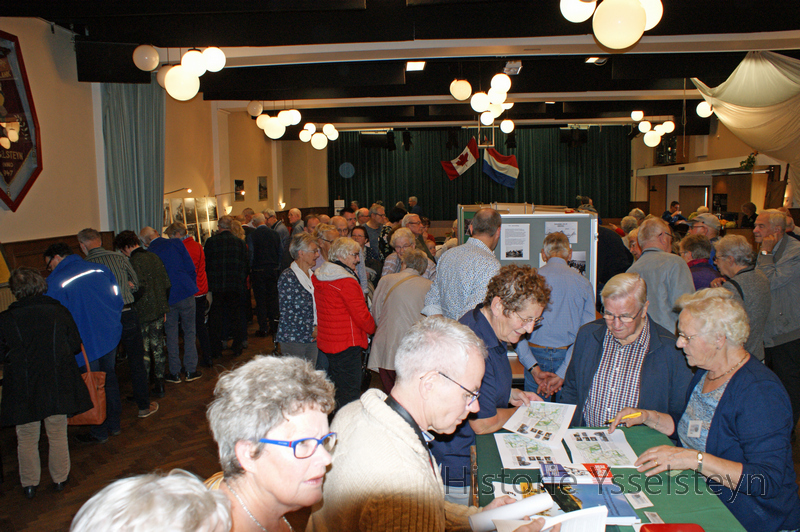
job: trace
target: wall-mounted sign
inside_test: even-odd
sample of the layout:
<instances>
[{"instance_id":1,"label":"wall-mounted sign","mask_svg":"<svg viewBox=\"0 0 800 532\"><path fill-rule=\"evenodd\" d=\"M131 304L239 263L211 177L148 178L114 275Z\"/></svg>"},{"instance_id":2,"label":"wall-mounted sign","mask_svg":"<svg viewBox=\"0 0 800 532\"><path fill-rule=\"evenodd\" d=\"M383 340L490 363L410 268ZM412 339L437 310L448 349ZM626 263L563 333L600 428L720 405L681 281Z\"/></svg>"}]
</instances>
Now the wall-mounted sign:
<instances>
[{"instance_id":1,"label":"wall-mounted sign","mask_svg":"<svg viewBox=\"0 0 800 532\"><path fill-rule=\"evenodd\" d=\"M12 211L16 211L42 169L40 133L32 97L18 40L16 36L0 31L0 174L3 178L0 182L0 198Z\"/></svg>"}]
</instances>

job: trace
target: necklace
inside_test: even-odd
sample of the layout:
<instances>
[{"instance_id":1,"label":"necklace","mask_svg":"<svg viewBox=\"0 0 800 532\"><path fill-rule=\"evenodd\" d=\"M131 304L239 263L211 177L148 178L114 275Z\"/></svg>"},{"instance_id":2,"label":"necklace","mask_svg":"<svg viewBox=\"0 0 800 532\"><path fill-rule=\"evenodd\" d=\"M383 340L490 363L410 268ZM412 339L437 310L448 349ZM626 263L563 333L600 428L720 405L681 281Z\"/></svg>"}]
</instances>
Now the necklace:
<instances>
[{"instance_id":1,"label":"necklace","mask_svg":"<svg viewBox=\"0 0 800 532\"><path fill-rule=\"evenodd\" d=\"M748 353L745 353L744 357L735 365L732 367L727 371L721 375L714 377L707 376L707 380L711 381L715 381L729 374L740 366L745 360L748 356Z\"/></svg>"},{"instance_id":2,"label":"necklace","mask_svg":"<svg viewBox=\"0 0 800 532\"><path fill-rule=\"evenodd\" d=\"M268 532L266 528L259 522L246 506L241 498L238 494L229 483L226 482L227 487L235 497L244 510L254 523L264 532ZM293 532L293 529L289 523L284 516L282 519L287 526L290 532Z\"/></svg>"}]
</instances>

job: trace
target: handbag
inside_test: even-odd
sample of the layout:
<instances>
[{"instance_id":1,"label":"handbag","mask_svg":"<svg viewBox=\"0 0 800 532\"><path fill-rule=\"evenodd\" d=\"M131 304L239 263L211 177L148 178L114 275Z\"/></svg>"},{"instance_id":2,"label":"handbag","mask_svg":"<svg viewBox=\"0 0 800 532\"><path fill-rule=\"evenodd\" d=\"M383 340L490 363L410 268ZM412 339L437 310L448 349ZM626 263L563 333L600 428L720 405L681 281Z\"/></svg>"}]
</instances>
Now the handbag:
<instances>
[{"instance_id":1,"label":"handbag","mask_svg":"<svg viewBox=\"0 0 800 532\"><path fill-rule=\"evenodd\" d=\"M93 406L90 410L69 418L68 425L100 425L106 420L106 398L105 387L106 373L91 370L84 346L81 343L81 349L86 365L86 372L80 375L87 387Z\"/></svg>"}]
</instances>

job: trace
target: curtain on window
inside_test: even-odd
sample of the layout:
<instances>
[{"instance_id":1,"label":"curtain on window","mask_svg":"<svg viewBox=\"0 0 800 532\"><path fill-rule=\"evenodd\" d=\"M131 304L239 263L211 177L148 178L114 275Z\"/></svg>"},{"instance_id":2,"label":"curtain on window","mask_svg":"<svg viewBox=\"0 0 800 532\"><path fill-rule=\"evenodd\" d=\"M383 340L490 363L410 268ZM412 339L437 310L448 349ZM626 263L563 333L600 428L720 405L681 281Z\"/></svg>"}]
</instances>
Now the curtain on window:
<instances>
[{"instance_id":1,"label":"curtain on window","mask_svg":"<svg viewBox=\"0 0 800 532\"><path fill-rule=\"evenodd\" d=\"M148 84L102 84L103 129L106 164L106 175L111 229L118 232L128 229L138 232L143 226L151 226L160 230L162 221L164 178L165 92L156 82Z\"/></svg>"},{"instance_id":2,"label":"curtain on window","mask_svg":"<svg viewBox=\"0 0 800 532\"><path fill-rule=\"evenodd\" d=\"M516 189L511 189L497 183L483 173L483 148L477 162L457 179L450 181L439 163L457 158L477 129L457 129L457 146L446 148L451 133L447 130L411 131L411 150L405 151L401 143L402 136L399 132L395 134L397 149L361 147L358 133L343 132L337 140L328 144L329 200L344 199L347 206L352 199L367 207L380 198L387 207L416 195L425 215L432 219L455 219L458 204L503 202L577 206L576 195L590 196L602 217L623 217L629 211L631 148L627 135L629 128L620 126L590 127L587 143L574 147L560 142L559 128L521 129L516 131L517 149L505 148L506 135L497 130L496 150L504 155L516 155L520 171ZM355 169L353 176L345 179L341 166L349 162Z\"/></svg>"}]
</instances>

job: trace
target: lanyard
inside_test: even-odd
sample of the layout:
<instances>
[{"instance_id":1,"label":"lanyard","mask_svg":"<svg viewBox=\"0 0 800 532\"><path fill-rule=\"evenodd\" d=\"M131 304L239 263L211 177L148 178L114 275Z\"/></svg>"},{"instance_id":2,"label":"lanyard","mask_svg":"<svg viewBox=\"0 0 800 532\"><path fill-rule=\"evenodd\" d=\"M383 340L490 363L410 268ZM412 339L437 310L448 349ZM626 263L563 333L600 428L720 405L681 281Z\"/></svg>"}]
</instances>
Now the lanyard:
<instances>
[{"instance_id":1,"label":"lanyard","mask_svg":"<svg viewBox=\"0 0 800 532\"><path fill-rule=\"evenodd\" d=\"M428 443L425 439L419 426L405 408L401 405L390 395L385 399L385 403L405 421L411 426L423 447L428 451L429 460L431 467L435 470Z\"/></svg>"}]
</instances>

